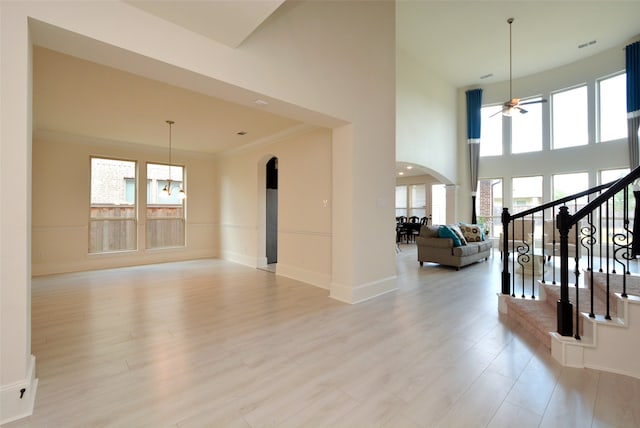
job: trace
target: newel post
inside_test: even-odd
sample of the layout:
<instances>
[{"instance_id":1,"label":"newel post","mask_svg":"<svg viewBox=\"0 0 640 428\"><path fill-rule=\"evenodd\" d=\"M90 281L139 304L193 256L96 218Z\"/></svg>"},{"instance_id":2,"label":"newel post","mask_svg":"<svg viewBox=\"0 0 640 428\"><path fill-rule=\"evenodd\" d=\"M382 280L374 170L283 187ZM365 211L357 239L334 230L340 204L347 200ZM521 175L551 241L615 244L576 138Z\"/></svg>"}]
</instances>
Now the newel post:
<instances>
[{"instance_id":1,"label":"newel post","mask_svg":"<svg viewBox=\"0 0 640 428\"><path fill-rule=\"evenodd\" d=\"M503 228L502 234L503 236L503 248L501 249L502 253L503 260L502 283L502 288L501 293L505 295L509 295L510 293L511 276L509 270L509 225L511 217L509 213L508 208L503 208L501 217Z\"/></svg>"},{"instance_id":2,"label":"newel post","mask_svg":"<svg viewBox=\"0 0 640 428\"><path fill-rule=\"evenodd\" d=\"M557 303L557 332L563 336L571 336L573 333L573 327L572 304L569 299L569 262L568 239L571 217L566 206L561 206L558 214L556 217L556 224L559 231L560 241L560 298Z\"/></svg>"}]
</instances>

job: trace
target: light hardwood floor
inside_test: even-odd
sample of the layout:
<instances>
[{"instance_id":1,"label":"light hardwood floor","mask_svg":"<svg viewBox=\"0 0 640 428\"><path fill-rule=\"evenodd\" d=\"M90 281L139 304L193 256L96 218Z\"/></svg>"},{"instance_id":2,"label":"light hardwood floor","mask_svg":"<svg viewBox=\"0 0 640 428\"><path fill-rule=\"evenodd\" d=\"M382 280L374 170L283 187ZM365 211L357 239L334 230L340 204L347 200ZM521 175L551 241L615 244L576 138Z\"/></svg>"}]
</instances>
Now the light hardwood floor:
<instances>
[{"instance_id":1,"label":"light hardwood floor","mask_svg":"<svg viewBox=\"0 0 640 428\"><path fill-rule=\"evenodd\" d=\"M34 415L6 427L427 427L640 427L640 380L592 370L563 368L549 356L549 351L498 313L496 293L499 289L499 256L457 271L429 264L419 268L414 245L403 245L397 256L399 290L355 306L329 299L327 291L272 274L219 260L203 260L35 278L32 287L32 351L36 357L39 382Z\"/></svg>"}]
</instances>

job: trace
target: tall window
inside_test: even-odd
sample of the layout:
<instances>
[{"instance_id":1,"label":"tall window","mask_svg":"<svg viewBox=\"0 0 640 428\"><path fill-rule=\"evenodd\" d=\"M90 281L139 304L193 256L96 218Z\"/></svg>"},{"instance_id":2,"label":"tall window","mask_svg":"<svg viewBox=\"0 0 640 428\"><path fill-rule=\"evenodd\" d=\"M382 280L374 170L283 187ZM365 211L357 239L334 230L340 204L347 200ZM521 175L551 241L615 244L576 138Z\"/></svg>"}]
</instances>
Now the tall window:
<instances>
[{"instance_id":1,"label":"tall window","mask_svg":"<svg viewBox=\"0 0 640 428\"><path fill-rule=\"evenodd\" d=\"M529 177L514 177L512 180L512 200L513 210L512 214L518 213L540 205L542 202L543 192L543 188L542 186L543 180L542 176L533 176Z\"/></svg>"},{"instance_id":2,"label":"tall window","mask_svg":"<svg viewBox=\"0 0 640 428\"><path fill-rule=\"evenodd\" d=\"M501 215L503 206L502 185L502 179L484 179L478 181L478 191L476 201L476 211L479 224L483 224L488 235L496 237L502 232L502 228Z\"/></svg>"},{"instance_id":3,"label":"tall window","mask_svg":"<svg viewBox=\"0 0 640 428\"><path fill-rule=\"evenodd\" d=\"M403 185L399 185L401 186L396 186L396 193L395 202L396 212L396 216L407 216L407 186Z\"/></svg>"},{"instance_id":4,"label":"tall window","mask_svg":"<svg viewBox=\"0 0 640 428\"><path fill-rule=\"evenodd\" d=\"M588 144L588 108L587 85L552 94L552 128L553 148L556 149L584 145Z\"/></svg>"},{"instance_id":5,"label":"tall window","mask_svg":"<svg viewBox=\"0 0 640 428\"><path fill-rule=\"evenodd\" d=\"M444 184L433 184L432 187L432 224L446 224L446 188Z\"/></svg>"},{"instance_id":6,"label":"tall window","mask_svg":"<svg viewBox=\"0 0 640 428\"><path fill-rule=\"evenodd\" d=\"M147 200L146 223L146 248L161 248L181 246L185 246L185 218L184 199L180 199L180 188L184 189L184 168L180 166L172 166L147 163ZM165 187L169 192L164 191Z\"/></svg>"},{"instance_id":7,"label":"tall window","mask_svg":"<svg viewBox=\"0 0 640 428\"><path fill-rule=\"evenodd\" d=\"M589 187L587 172L582 172L580 173L558 174L552 176L553 196L553 200L555 200L587 190ZM568 205L571 214L585 206L588 201L587 197L585 196Z\"/></svg>"},{"instance_id":8,"label":"tall window","mask_svg":"<svg viewBox=\"0 0 640 428\"><path fill-rule=\"evenodd\" d=\"M500 113L502 106L498 105L499 106L489 106L481 108L481 127L480 150L480 156L497 156L502 155L502 116Z\"/></svg>"},{"instance_id":9,"label":"tall window","mask_svg":"<svg viewBox=\"0 0 640 428\"><path fill-rule=\"evenodd\" d=\"M526 114L514 113L511 117L512 128L511 149L512 153L522 153L542 150L542 103L537 103L524 106L527 112ZM527 99L522 101L540 101L541 97Z\"/></svg>"},{"instance_id":10,"label":"tall window","mask_svg":"<svg viewBox=\"0 0 640 428\"><path fill-rule=\"evenodd\" d=\"M600 184L606 184L619 179L625 176L630 172L629 168L624 168L620 169L600 170Z\"/></svg>"},{"instance_id":11,"label":"tall window","mask_svg":"<svg viewBox=\"0 0 640 428\"><path fill-rule=\"evenodd\" d=\"M426 188L425 184L414 184L410 186L410 205L409 216L415 216L422 217L426 216Z\"/></svg>"},{"instance_id":12,"label":"tall window","mask_svg":"<svg viewBox=\"0 0 640 428\"><path fill-rule=\"evenodd\" d=\"M91 183L89 233L88 253L100 253L132 250L136 250L137 224L135 187L136 179L136 162L130 161L91 157Z\"/></svg>"},{"instance_id":13,"label":"tall window","mask_svg":"<svg viewBox=\"0 0 640 428\"><path fill-rule=\"evenodd\" d=\"M624 233L624 229L625 221L624 216L625 214L623 192L618 192L614 197L609 209L613 210L614 222L614 232L620 232ZM629 168L620 169L600 170L600 184L606 184L614 181L626 176L630 172ZM634 216L635 210L635 197L633 197L633 185L630 185L628 191L628 207L626 211L630 216L629 220L633 223L635 220ZM601 233L605 233L604 229ZM606 239L604 235L602 239Z\"/></svg>"},{"instance_id":14,"label":"tall window","mask_svg":"<svg viewBox=\"0 0 640 428\"><path fill-rule=\"evenodd\" d=\"M627 134L626 90L626 74L624 73L612 77L598 81L598 88L599 100L598 107L599 141L602 142L626 138Z\"/></svg>"}]
</instances>

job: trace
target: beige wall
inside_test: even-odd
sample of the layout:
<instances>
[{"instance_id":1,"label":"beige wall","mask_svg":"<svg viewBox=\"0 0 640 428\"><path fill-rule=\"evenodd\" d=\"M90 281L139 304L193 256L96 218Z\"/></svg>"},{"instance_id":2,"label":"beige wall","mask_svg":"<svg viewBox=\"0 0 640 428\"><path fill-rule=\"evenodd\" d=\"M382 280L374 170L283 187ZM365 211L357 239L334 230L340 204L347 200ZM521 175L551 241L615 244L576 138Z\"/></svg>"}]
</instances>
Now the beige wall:
<instances>
[{"instance_id":1,"label":"beige wall","mask_svg":"<svg viewBox=\"0 0 640 428\"><path fill-rule=\"evenodd\" d=\"M456 89L443 79L435 75L406 53L399 51L397 55L397 136L396 161L414 163L428 169L431 174L445 184L456 183L458 171L457 154L457 107L458 103Z\"/></svg>"},{"instance_id":2,"label":"beige wall","mask_svg":"<svg viewBox=\"0 0 640 428\"><path fill-rule=\"evenodd\" d=\"M287 138L281 141L221 157L218 161L216 169L220 181L218 204L220 223L220 245L223 258L253 266L266 265L265 249L265 166L267 161L274 156L278 158L278 254L277 273L310 283L325 288L329 288L331 277L331 259L332 229L331 225L332 161L331 151L332 141L331 131L326 129L312 129Z\"/></svg>"},{"instance_id":3,"label":"beige wall","mask_svg":"<svg viewBox=\"0 0 640 428\"><path fill-rule=\"evenodd\" d=\"M31 117L31 37L37 37L45 47L174 84L196 85L214 95L218 89L230 100L236 95L262 94L280 102L278 112L317 126L332 127L331 190L331 297L354 303L394 289L396 279L393 223L395 146L395 6L393 2L305 2L286 3L238 49L231 49L145 13L122 2L83 2L83 8L72 2L0 2L0 136L0 177L3 183L11 183L11 198L2 190L0 228L1 323L0 328L0 405L4 418L28 415L35 396L35 365L30 346L31 211ZM239 224L256 225L255 195L247 195L237 207L253 220L238 219ZM220 201L230 195L226 176L220 176ZM230 157L229 161L258 170L257 164ZM243 257L256 257L255 243L248 243ZM244 232L239 229L228 239L241 244ZM23 384L27 391L22 400L17 398ZM322 268L309 265L309 271Z\"/></svg>"},{"instance_id":4,"label":"beige wall","mask_svg":"<svg viewBox=\"0 0 640 428\"><path fill-rule=\"evenodd\" d=\"M38 275L189 259L216 256L215 241L214 208L216 204L212 197L215 182L213 160L202 156L186 155L174 152L173 162L185 166L186 170L188 195L186 209L188 214L186 232L186 246L179 248L146 250L144 246L146 186L139 186L138 203L138 250L104 254L88 254L88 209L90 202L90 155L136 161L138 168L138 183L146 183L146 162L166 162L166 151L146 149L141 145L110 144L98 144L75 137L56 137L34 138L33 144L32 253L32 274Z\"/></svg>"}]
</instances>

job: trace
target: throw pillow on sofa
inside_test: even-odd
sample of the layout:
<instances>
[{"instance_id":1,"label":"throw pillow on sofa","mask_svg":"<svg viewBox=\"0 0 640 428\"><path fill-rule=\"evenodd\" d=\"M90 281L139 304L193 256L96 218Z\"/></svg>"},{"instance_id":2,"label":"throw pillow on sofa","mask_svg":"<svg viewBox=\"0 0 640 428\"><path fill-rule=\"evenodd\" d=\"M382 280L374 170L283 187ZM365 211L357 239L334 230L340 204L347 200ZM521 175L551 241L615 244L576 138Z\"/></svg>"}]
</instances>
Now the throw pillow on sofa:
<instances>
[{"instance_id":1,"label":"throw pillow on sofa","mask_svg":"<svg viewBox=\"0 0 640 428\"><path fill-rule=\"evenodd\" d=\"M458 247L462 245L462 244L459 238L454 231L447 226L443 225L439 227L438 232L438 236L441 238L448 238L452 239L454 247Z\"/></svg>"},{"instance_id":2,"label":"throw pillow on sofa","mask_svg":"<svg viewBox=\"0 0 640 428\"><path fill-rule=\"evenodd\" d=\"M450 225L446 225L457 235L461 242L462 247L463 246L467 245L467 241L465 237L458 224L454 224Z\"/></svg>"},{"instance_id":3,"label":"throw pillow on sofa","mask_svg":"<svg viewBox=\"0 0 640 428\"><path fill-rule=\"evenodd\" d=\"M462 232L465 238L469 242L479 242L485 240L483 231L481 225L460 223L459 225Z\"/></svg>"}]
</instances>

